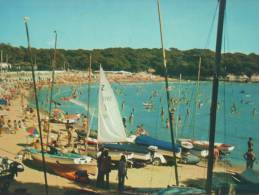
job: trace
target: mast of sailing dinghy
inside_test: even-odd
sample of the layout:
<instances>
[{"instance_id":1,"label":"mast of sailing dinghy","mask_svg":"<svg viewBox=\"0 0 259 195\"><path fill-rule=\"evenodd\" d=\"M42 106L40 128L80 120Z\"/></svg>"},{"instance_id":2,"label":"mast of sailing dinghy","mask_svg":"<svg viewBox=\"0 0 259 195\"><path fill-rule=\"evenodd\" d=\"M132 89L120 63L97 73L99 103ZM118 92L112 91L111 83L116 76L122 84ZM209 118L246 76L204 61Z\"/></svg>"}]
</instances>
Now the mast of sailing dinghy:
<instances>
[{"instance_id":1,"label":"mast of sailing dinghy","mask_svg":"<svg viewBox=\"0 0 259 195\"><path fill-rule=\"evenodd\" d=\"M88 75L88 95L87 110L87 116L88 120L87 127L87 135L86 140L90 135L90 92L91 88L90 90L91 75L91 70L92 56L90 52L89 56L89 60Z\"/></svg>"},{"instance_id":2,"label":"mast of sailing dinghy","mask_svg":"<svg viewBox=\"0 0 259 195\"><path fill-rule=\"evenodd\" d=\"M48 120L47 138L47 146L49 142L50 126L50 122L52 107L53 96L54 80L55 72L56 58L56 54L57 38L57 33L58 32L54 31L55 35L55 41L54 54L52 64L52 80L51 84L50 99L49 105Z\"/></svg>"},{"instance_id":3,"label":"mast of sailing dinghy","mask_svg":"<svg viewBox=\"0 0 259 195\"><path fill-rule=\"evenodd\" d=\"M160 2L161 1L157 0L158 13L159 17L160 31L160 35L162 51L163 59L164 70L165 78L166 91L167 99L168 110L169 120L171 136L171 140L173 152L173 155L175 167L175 171L176 185L179 186L178 174L177 165L176 157L175 146L175 142L173 128L172 118L172 114L170 110L170 97L168 81L168 75L166 59L165 51L163 41L163 33L162 24L162 20L160 12Z\"/></svg>"},{"instance_id":4,"label":"mast of sailing dinghy","mask_svg":"<svg viewBox=\"0 0 259 195\"><path fill-rule=\"evenodd\" d=\"M39 106L38 102L37 91L35 77L34 66L32 56L30 41L28 26L27 21L29 19L28 17L24 17L24 19L26 31L28 46L28 52L30 60L32 75L33 85L34 93L36 108L37 113L38 125L40 136L41 149L42 159L42 164L44 173L45 187L45 191L46 195L48 195L48 187L47 178L46 169L45 160L43 144L42 134L41 125L41 121L39 111Z\"/></svg>"},{"instance_id":5,"label":"mast of sailing dinghy","mask_svg":"<svg viewBox=\"0 0 259 195\"><path fill-rule=\"evenodd\" d=\"M206 193L210 195L211 193L212 185L213 165L213 158L214 148L215 134L216 120L217 108L218 88L219 83L218 79L219 67L221 59L221 55L222 37L223 31L224 15L226 4L226 0L219 0L219 10L218 23L217 34L216 47L215 60L213 77L212 94L211 104L210 117L210 123L209 144L209 152L208 165L207 174L206 189Z\"/></svg>"},{"instance_id":6,"label":"mast of sailing dinghy","mask_svg":"<svg viewBox=\"0 0 259 195\"><path fill-rule=\"evenodd\" d=\"M201 56L199 56L198 72L197 76L196 91L195 97L195 101L194 104L195 102L194 109L194 120L193 124L192 139L196 138L195 137L195 128L196 124L195 126L196 121L195 117L197 108L197 102L199 94L200 81L200 77L201 61Z\"/></svg>"}]
</instances>

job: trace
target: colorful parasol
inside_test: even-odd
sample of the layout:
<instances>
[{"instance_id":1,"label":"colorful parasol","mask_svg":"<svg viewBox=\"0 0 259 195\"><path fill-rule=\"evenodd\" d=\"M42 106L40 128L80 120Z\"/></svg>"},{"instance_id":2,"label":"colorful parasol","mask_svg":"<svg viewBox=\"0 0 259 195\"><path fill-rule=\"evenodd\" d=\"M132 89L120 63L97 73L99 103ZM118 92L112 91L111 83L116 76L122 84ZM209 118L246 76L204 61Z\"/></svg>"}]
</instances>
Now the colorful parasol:
<instances>
[{"instance_id":1,"label":"colorful parasol","mask_svg":"<svg viewBox=\"0 0 259 195\"><path fill-rule=\"evenodd\" d=\"M27 133L29 133L29 135L36 137L39 135L39 132L37 128L33 127L30 127L26 128Z\"/></svg>"}]
</instances>

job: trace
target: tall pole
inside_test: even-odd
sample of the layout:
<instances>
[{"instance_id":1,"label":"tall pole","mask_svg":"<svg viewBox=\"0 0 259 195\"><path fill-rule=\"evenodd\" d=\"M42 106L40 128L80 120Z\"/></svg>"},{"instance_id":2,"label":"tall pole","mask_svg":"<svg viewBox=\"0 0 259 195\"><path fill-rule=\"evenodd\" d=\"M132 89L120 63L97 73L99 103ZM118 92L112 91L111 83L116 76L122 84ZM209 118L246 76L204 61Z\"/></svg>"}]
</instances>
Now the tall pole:
<instances>
[{"instance_id":1,"label":"tall pole","mask_svg":"<svg viewBox=\"0 0 259 195\"><path fill-rule=\"evenodd\" d=\"M1 49L1 71L2 73L2 68L3 56L3 51Z\"/></svg>"},{"instance_id":2,"label":"tall pole","mask_svg":"<svg viewBox=\"0 0 259 195\"><path fill-rule=\"evenodd\" d=\"M194 108L194 114L196 114L197 106L197 102L199 93L200 77L201 60L201 56L199 56L198 72L197 76L196 91L195 100L194 105L195 103ZM195 132L196 120L195 116L196 118L196 115L194 115L193 125L192 138L195 139Z\"/></svg>"},{"instance_id":3,"label":"tall pole","mask_svg":"<svg viewBox=\"0 0 259 195\"><path fill-rule=\"evenodd\" d=\"M170 96L168 80L168 73L167 69L166 56L163 41L163 33L162 24L162 20L160 12L160 2L161 1L157 0L157 5L159 18L160 30L160 35L162 51L163 59L164 70L165 78L166 91L167 99L168 110L169 120L171 136L171 140L173 152L174 161L175 167L175 171L176 185L179 186L178 172L177 165L176 157L175 146L175 142L173 128L172 117L173 119L170 107Z\"/></svg>"},{"instance_id":4,"label":"tall pole","mask_svg":"<svg viewBox=\"0 0 259 195\"><path fill-rule=\"evenodd\" d=\"M210 123L209 144L209 152L208 165L207 174L206 189L206 193L210 195L211 194L212 184L213 167L214 147L215 135L216 119L217 109L218 89L219 82L218 79L219 67L221 59L221 54L222 38L223 30L224 16L226 4L226 0L219 0L220 5L219 6L219 12L218 23L217 34L216 47L215 60L213 77L212 96L211 102L210 119Z\"/></svg>"},{"instance_id":5,"label":"tall pole","mask_svg":"<svg viewBox=\"0 0 259 195\"><path fill-rule=\"evenodd\" d=\"M41 148L42 160L42 164L44 173L45 187L45 191L46 195L48 195L48 187L47 178L46 169L45 160L43 144L42 134L41 125L41 121L40 117L38 101L37 92L35 77L34 67L32 55L30 41L28 26L27 21L29 19L28 17L24 17L24 19L26 31L28 46L28 52L30 59L31 69L32 73L33 85L34 93L36 108L37 113L38 125L40 136Z\"/></svg>"},{"instance_id":6,"label":"tall pole","mask_svg":"<svg viewBox=\"0 0 259 195\"><path fill-rule=\"evenodd\" d=\"M88 108L87 115L88 120L87 131L87 138L89 137L90 133L90 93L91 87L90 89L91 85L90 87L91 77L91 72L92 56L90 52L89 57L89 68L88 72L89 70L88 75L88 95L87 110Z\"/></svg>"},{"instance_id":7,"label":"tall pole","mask_svg":"<svg viewBox=\"0 0 259 195\"><path fill-rule=\"evenodd\" d=\"M50 126L50 122L52 107L53 92L54 84L55 73L56 59L56 54L57 38L57 33L58 32L54 31L55 35L55 39L54 54L52 62L52 80L51 84L50 99L49 106L48 121L47 137L47 146L49 142Z\"/></svg>"}]
</instances>

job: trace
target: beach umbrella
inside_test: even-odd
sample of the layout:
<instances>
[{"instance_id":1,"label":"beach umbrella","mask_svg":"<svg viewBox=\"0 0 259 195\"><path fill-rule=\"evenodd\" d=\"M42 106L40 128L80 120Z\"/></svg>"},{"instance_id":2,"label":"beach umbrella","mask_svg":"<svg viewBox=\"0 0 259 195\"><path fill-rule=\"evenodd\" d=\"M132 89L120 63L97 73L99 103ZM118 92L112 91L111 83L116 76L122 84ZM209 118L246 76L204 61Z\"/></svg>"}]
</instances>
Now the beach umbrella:
<instances>
[{"instance_id":1,"label":"beach umbrella","mask_svg":"<svg viewBox=\"0 0 259 195\"><path fill-rule=\"evenodd\" d=\"M39 134L39 132L37 128L33 127L28 127L27 129L26 127L26 132L29 133L30 136L37 137Z\"/></svg>"}]
</instances>

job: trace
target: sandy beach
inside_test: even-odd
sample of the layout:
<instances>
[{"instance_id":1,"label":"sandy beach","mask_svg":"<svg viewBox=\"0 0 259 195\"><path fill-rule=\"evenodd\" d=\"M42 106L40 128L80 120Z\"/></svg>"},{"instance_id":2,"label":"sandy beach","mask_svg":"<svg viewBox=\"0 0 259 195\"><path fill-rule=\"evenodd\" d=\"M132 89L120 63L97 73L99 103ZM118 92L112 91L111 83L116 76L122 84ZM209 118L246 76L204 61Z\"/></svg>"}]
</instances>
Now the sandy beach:
<instances>
[{"instance_id":1,"label":"sandy beach","mask_svg":"<svg viewBox=\"0 0 259 195\"><path fill-rule=\"evenodd\" d=\"M128 193L137 194L141 193L138 189L164 188L170 185L175 185L174 167L170 166L157 166L149 165L143 168L132 168L128 169L128 180L126 180L126 188ZM117 194L117 170L112 170L110 175L111 189L109 190L97 189L95 186L96 177L91 177L92 182L88 185L75 183L59 176L49 173L47 174L49 189L49 194L61 195L62 194L72 194L67 191L90 189L98 192L101 194ZM44 177L43 172L35 169L25 164L25 168L24 172L18 174L18 176L12 184L9 191L13 191L18 188L26 188L29 193L38 195L45 194L44 187ZM6 156L11 159L14 159L18 152L22 150L24 145L32 142L32 138L28 138L28 133L23 129L18 129L17 134L10 134L3 131L0 137L0 156ZM196 186L203 187L205 183L207 171L206 166L206 162L202 161L197 165L188 165L178 164L179 178L181 186ZM5 119L6 123L10 119L11 121L24 119L25 115L22 106L26 107L27 103L28 103L26 98L22 99L21 91L27 98L30 93L26 88L20 88L19 92L15 96L11 98L9 106L3 106L2 109L8 109ZM221 178L229 179L232 172L241 172L245 167L233 167L220 161L214 169L215 176L221 176ZM28 117L26 123L26 127L33 126L37 126L36 117ZM65 128L63 125L51 124L51 128L57 132L61 128ZM64 76L57 80L63 80L58 84L65 84L68 82L64 79L70 80L65 76ZM48 81L44 80L38 85L44 85ZM45 118L44 113L41 113L41 118ZM222 181L215 179L215 181L222 182Z\"/></svg>"}]
</instances>

